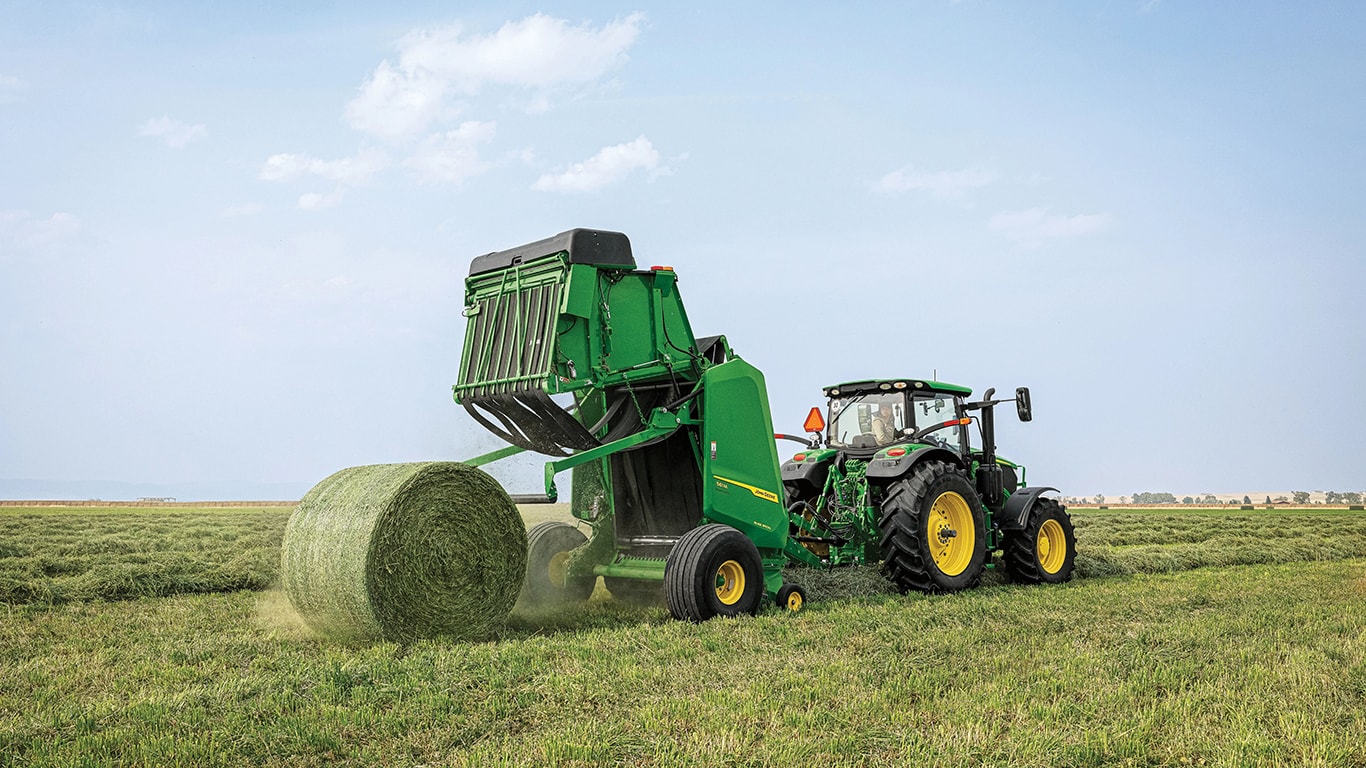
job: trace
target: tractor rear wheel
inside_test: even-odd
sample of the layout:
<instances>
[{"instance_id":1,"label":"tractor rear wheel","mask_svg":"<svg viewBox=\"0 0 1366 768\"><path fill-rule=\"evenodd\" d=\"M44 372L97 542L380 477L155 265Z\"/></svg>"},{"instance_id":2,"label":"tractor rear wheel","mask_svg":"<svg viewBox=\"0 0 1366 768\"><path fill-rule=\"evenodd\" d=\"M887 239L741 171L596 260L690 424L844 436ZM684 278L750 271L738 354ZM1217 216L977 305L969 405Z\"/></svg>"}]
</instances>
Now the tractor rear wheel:
<instances>
[{"instance_id":1,"label":"tractor rear wheel","mask_svg":"<svg viewBox=\"0 0 1366 768\"><path fill-rule=\"evenodd\" d=\"M757 613L765 591L762 561L757 548L749 538L734 528L720 524L708 524L689 531L680 538L666 559L664 583L665 602L674 618L698 622L717 616L733 616Z\"/></svg>"},{"instance_id":2,"label":"tractor rear wheel","mask_svg":"<svg viewBox=\"0 0 1366 768\"><path fill-rule=\"evenodd\" d=\"M983 507L972 485L962 470L943 462L927 460L916 466L911 473L888 487L881 506L880 519L883 572L903 593L912 590L930 593L957 591L973 587L979 582L986 560L986 534Z\"/></svg>"},{"instance_id":3,"label":"tractor rear wheel","mask_svg":"<svg viewBox=\"0 0 1366 768\"><path fill-rule=\"evenodd\" d=\"M1002 556L1006 572L1011 581L1030 584L1045 583L1061 583L1070 579L1073 573L1076 548L1074 528L1067 511L1054 499L1040 498L1034 504L1027 524L1023 530L1007 532L1004 539Z\"/></svg>"},{"instance_id":4,"label":"tractor rear wheel","mask_svg":"<svg viewBox=\"0 0 1366 768\"><path fill-rule=\"evenodd\" d=\"M587 536L571 524L553 521L536 525L527 533L528 543L527 571L518 603L525 607L539 608L562 603L582 602L588 599L595 586L596 576L570 576L567 565L572 551L587 542Z\"/></svg>"}]
</instances>

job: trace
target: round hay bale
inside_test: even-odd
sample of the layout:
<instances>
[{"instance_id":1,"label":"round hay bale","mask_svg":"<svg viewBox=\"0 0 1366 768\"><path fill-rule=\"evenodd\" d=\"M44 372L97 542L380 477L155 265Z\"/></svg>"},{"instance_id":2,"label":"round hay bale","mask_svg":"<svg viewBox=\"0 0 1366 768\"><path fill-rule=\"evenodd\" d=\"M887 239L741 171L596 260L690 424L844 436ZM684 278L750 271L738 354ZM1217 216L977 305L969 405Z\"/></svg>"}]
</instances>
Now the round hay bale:
<instances>
[{"instance_id":1,"label":"round hay bale","mask_svg":"<svg viewBox=\"0 0 1366 768\"><path fill-rule=\"evenodd\" d=\"M501 625L517 599L525 574L527 538L518 510L502 487L483 471L453 461L362 466L341 470L314 486L299 503L289 520L282 546L281 579L294 608L312 629L331 638L349 641L386 639L404 641L440 636L462 639L485 638Z\"/></svg>"}]
</instances>

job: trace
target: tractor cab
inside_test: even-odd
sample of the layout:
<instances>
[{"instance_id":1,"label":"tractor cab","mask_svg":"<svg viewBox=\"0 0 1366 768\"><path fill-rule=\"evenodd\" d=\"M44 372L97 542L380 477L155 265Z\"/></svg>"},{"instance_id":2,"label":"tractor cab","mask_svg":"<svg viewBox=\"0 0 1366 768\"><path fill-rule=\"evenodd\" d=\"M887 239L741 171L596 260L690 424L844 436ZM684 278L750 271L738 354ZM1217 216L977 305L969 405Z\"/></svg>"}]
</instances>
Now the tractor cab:
<instances>
[{"instance_id":1,"label":"tractor cab","mask_svg":"<svg viewBox=\"0 0 1366 768\"><path fill-rule=\"evenodd\" d=\"M967 433L962 422L965 400L971 393L971 389L939 382L909 379L852 382L828 387L823 391L828 399L826 427L824 437L826 446L854 458L867 459L883 448L912 440L940 446L961 454L968 452Z\"/></svg>"}]
</instances>

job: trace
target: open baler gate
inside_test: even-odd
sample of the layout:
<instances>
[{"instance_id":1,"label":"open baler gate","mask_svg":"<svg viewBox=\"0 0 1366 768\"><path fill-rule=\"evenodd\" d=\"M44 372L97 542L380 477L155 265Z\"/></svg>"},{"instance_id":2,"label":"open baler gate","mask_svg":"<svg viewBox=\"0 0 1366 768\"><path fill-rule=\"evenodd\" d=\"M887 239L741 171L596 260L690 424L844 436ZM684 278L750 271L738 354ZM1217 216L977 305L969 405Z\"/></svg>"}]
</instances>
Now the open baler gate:
<instances>
[{"instance_id":1,"label":"open baler gate","mask_svg":"<svg viewBox=\"0 0 1366 768\"><path fill-rule=\"evenodd\" d=\"M696 385L705 363L721 362L726 355L720 338L695 340L676 289L676 277L668 268L637 272L626 236L618 233L574 230L535 243L475 258L467 281L465 314L468 322L455 398L481 424L513 446L554 456L588 450L642 429L652 409L676 399Z\"/></svg>"},{"instance_id":2,"label":"open baler gate","mask_svg":"<svg viewBox=\"0 0 1366 768\"><path fill-rule=\"evenodd\" d=\"M576 564L610 578L662 579L665 557L683 535L705 523L722 523L742 531L764 554L766 577L776 593L789 531L763 374L733 354L723 336L696 338L679 294L677 275L668 267L637 268L625 234L577 229L532 244L475 258L466 282L466 337L454 397L480 424L513 446L466 463L479 465L525 449L548 455L545 501L558 498L553 476L566 469L574 469L574 515L595 525L595 538L610 537L615 550L603 559L601 548L589 547L597 562L576 558Z\"/></svg>"}]
</instances>

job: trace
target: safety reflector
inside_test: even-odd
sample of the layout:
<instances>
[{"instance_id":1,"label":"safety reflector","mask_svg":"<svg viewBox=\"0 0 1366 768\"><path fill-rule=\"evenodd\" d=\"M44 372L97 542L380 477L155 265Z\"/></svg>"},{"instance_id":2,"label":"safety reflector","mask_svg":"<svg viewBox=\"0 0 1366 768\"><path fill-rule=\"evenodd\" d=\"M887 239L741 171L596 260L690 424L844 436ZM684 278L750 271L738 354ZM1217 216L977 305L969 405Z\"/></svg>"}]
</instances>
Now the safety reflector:
<instances>
[{"instance_id":1,"label":"safety reflector","mask_svg":"<svg viewBox=\"0 0 1366 768\"><path fill-rule=\"evenodd\" d=\"M888 451L887 455L891 457L897 457L902 456L906 454L906 450L903 448L893 448Z\"/></svg>"},{"instance_id":2,"label":"safety reflector","mask_svg":"<svg viewBox=\"0 0 1366 768\"><path fill-rule=\"evenodd\" d=\"M812 407L804 423L803 427L806 432L811 432L818 433L824 431L825 427L825 423L819 408Z\"/></svg>"},{"instance_id":3,"label":"safety reflector","mask_svg":"<svg viewBox=\"0 0 1366 768\"><path fill-rule=\"evenodd\" d=\"M806 453L800 453L793 456L793 461L800 462L804 461L806 458Z\"/></svg>"},{"instance_id":4,"label":"safety reflector","mask_svg":"<svg viewBox=\"0 0 1366 768\"><path fill-rule=\"evenodd\" d=\"M651 271L666 271L671 272L675 271L673 267L665 265L663 266L660 265L650 266Z\"/></svg>"}]
</instances>

